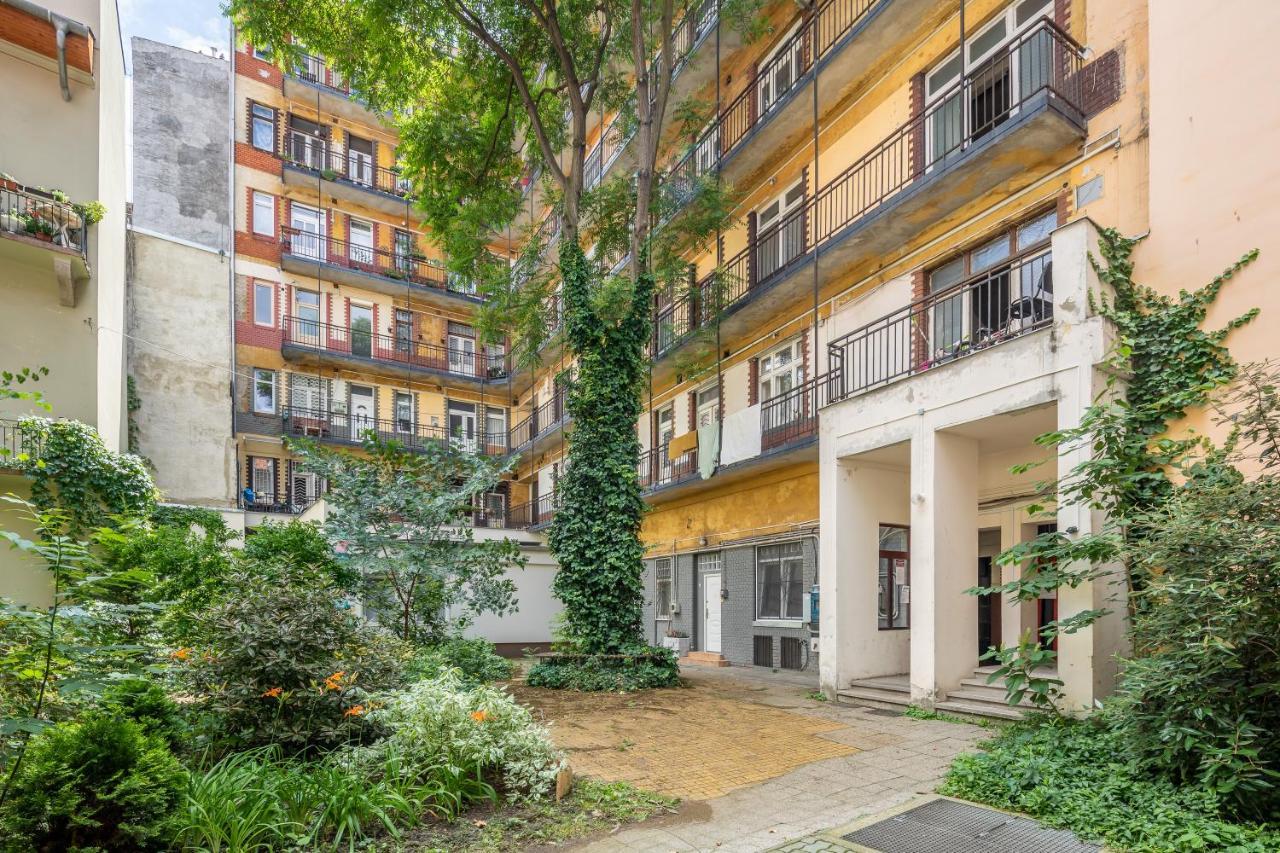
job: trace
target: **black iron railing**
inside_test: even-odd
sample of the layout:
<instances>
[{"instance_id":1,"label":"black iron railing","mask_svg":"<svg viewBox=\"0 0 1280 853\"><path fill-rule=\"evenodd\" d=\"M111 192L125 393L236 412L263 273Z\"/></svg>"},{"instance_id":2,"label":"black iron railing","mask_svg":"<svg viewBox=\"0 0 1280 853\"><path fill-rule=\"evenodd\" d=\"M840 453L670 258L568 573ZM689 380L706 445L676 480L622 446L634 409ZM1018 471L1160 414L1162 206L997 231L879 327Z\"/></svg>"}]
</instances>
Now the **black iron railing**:
<instances>
[{"instance_id":1,"label":"black iron railing","mask_svg":"<svg viewBox=\"0 0 1280 853\"><path fill-rule=\"evenodd\" d=\"M353 91L347 81L321 57L306 53L302 53L298 58L298 62L293 72L296 77L312 84L323 87L344 96L351 97Z\"/></svg>"},{"instance_id":2,"label":"black iron railing","mask_svg":"<svg viewBox=\"0 0 1280 853\"><path fill-rule=\"evenodd\" d=\"M509 446L513 452L520 451L537 438L564 424L568 417L566 405L568 389L561 385L551 398L545 401L527 417L514 425L509 432Z\"/></svg>"},{"instance_id":3,"label":"black iron railing","mask_svg":"<svg viewBox=\"0 0 1280 853\"><path fill-rule=\"evenodd\" d=\"M369 154L338 146L326 137L314 135L295 128L288 128L282 136L280 156L294 165L310 170L326 180L341 181L366 189L408 200L412 200L412 184L396 170L378 166Z\"/></svg>"},{"instance_id":4,"label":"black iron railing","mask_svg":"<svg viewBox=\"0 0 1280 853\"><path fill-rule=\"evenodd\" d=\"M282 227L281 246L283 252L294 256L451 293L480 298L473 283L447 270L441 261L429 259L415 250L398 251L372 247L289 227Z\"/></svg>"},{"instance_id":5,"label":"black iron railing","mask_svg":"<svg viewBox=\"0 0 1280 853\"><path fill-rule=\"evenodd\" d=\"M432 445L449 443L460 450L490 456L501 456L507 453L506 435L456 431L452 433L445 427L415 423L410 419L381 419L353 412L282 405L279 415L284 435L360 445L369 434L386 441L394 440L411 450L420 450Z\"/></svg>"},{"instance_id":6,"label":"black iron railing","mask_svg":"<svg viewBox=\"0 0 1280 853\"><path fill-rule=\"evenodd\" d=\"M667 444L641 453L638 463L637 470L640 485L643 491L649 491L693 479L699 476L698 451L696 447L674 457L669 454Z\"/></svg>"},{"instance_id":7,"label":"black iron railing","mask_svg":"<svg viewBox=\"0 0 1280 853\"><path fill-rule=\"evenodd\" d=\"M411 323L404 323L402 332L392 335L380 334L359 325L341 326L303 317L285 316L283 343L321 352L351 356L376 362L420 368L486 381L502 380L509 374L509 357L504 354L488 354L471 349L443 346L419 341Z\"/></svg>"},{"instance_id":8,"label":"black iron railing","mask_svg":"<svg viewBox=\"0 0 1280 853\"><path fill-rule=\"evenodd\" d=\"M315 504L319 499L319 495L307 495L277 494L273 492L254 492L252 501L242 492L237 501L239 508L249 511L270 513L299 515Z\"/></svg>"},{"instance_id":9,"label":"black iron railing","mask_svg":"<svg viewBox=\"0 0 1280 853\"><path fill-rule=\"evenodd\" d=\"M1050 325L1053 318L1052 254L1043 243L939 293L929 295L832 341L828 347L827 399L830 403L911 374L919 373Z\"/></svg>"},{"instance_id":10,"label":"black iron railing","mask_svg":"<svg viewBox=\"0 0 1280 853\"><path fill-rule=\"evenodd\" d=\"M1077 109L1081 103L1082 48L1047 18L973 68L915 118L904 124L798 206L755 234L744 249L726 261L718 271L655 312L655 336L651 345L655 358L676 347L709 318L771 286L808 258L812 250L842 236L847 228L876 211L913 182L926 179L964 155L966 151L1005 122L1016 117L1034 98L1054 97Z\"/></svg>"},{"instance_id":11,"label":"black iron railing","mask_svg":"<svg viewBox=\"0 0 1280 853\"><path fill-rule=\"evenodd\" d=\"M761 402L761 449L762 453L809 441L817 435L818 411L827 401L829 385L828 376L823 375L811 379L789 390Z\"/></svg>"},{"instance_id":12,"label":"black iron railing","mask_svg":"<svg viewBox=\"0 0 1280 853\"><path fill-rule=\"evenodd\" d=\"M24 187L9 179L0 178L0 233L12 234L70 249L87 258L87 227L83 215L74 205L46 191Z\"/></svg>"},{"instance_id":13,"label":"black iron railing","mask_svg":"<svg viewBox=\"0 0 1280 853\"><path fill-rule=\"evenodd\" d=\"M558 508L558 500L554 491L536 499L511 506L508 511L507 518L508 526L513 529L534 528L548 524L553 520Z\"/></svg>"},{"instance_id":14,"label":"black iron railing","mask_svg":"<svg viewBox=\"0 0 1280 853\"><path fill-rule=\"evenodd\" d=\"M18 468L24 460L38 458L40 450L38 436L23 430L20 420L1 419L0 424L0 468Z\"/></svg>"}]
</instances>

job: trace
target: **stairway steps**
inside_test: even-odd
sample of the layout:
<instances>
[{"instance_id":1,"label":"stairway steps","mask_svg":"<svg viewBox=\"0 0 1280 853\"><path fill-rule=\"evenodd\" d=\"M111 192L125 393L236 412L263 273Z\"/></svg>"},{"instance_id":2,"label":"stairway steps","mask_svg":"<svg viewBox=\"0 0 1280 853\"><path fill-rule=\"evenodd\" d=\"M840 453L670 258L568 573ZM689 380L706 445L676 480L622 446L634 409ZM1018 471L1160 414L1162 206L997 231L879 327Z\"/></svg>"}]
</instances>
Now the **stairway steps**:
<instances>
[{"instance_id":1,"label":"stairway steps","mask_svg":"<svg viewBox=\"0 0 1280 853\"><path fill-rule=\"evenodd\" d=\"M908 706L910 702L909 690L905 691L867 687L853 686L837 691L837 698L842 701L849 701L859 704L869 704L875 707L887 707L900 708Z\"/></svg>"},{"instance_id":2,"label":"stairway steps","mask_svg":"<svg viewBox=\"0 0 1280 853\"><path fill-rule=\"evenodd\" d=\"M1020 720L1024 718L1024 714L1017 708L995 703L963 701L954 701L950 699L935 704L936 710L979 717L992 718L1008 720Z\"/></svg>"},{"instance_id":3,"label":"stairway steps","mask_svg":"<svg viewBox=\"0 0 1280 853\"><path fill-rule=\"evenodd\" d=\"M1006 708L1017 708L1034 709L1034 705L1024 698L1017 706L1011 706L1007 703L1003 689L996 691L982 691L966 689L948 691L946 698L949 701L957 700L977 704L991 704Z\"/></svg>"},{"instance_id":4,"label":"stairway steps","mask_svg":"<svg viewBox=\"0 0 1280 853\"><path fill-rule=\"evenodd\" d=\"M690 651L685 657L681 659L681 662L700 666L717 667L727 667L732 664L721 654L702 651Z\"/></svg>"}]
</instances>

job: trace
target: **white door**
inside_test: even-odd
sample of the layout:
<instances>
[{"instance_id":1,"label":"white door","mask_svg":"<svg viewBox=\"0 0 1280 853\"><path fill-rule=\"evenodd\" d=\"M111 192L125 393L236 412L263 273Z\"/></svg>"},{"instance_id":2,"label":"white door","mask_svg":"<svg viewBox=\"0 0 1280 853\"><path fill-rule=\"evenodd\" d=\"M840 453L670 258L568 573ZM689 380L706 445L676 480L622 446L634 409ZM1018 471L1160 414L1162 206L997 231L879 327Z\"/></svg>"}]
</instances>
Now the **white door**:
<instances>
[{"instance_id":1,"label":"white door","mask_svg":"<svg viewBox=\"0 0 1280 853\"><path fill-rule=\"evenodd\" d=\"M476 347L474 338L458 335L448 335L448 370L452 373L471 376L476 376Z\"/></svg>"},{"instance_id":2,"label":"white door","mask_svg":"<svg viewBox=\"0 0 1280 853\"><path fill-rule=\"evenodd\" d=\"M352 422L352 440L359 440L363 438L363 431L376 429L376 419L374 393L372 388L352 385L350 389L350 407Z\"/></svg>"},{"instance_id":3,"label":"white door","mask_svg":"<svg viewBox=\"0 0 1280 853\"><path fill-rule=\"evenodd\" d=\"M470 452L476 452L476 440L477 418L474 406L466 404L451 404L448 414L448 422L450 438L455 447Z\"/></svg>"},{"instance_id":4,"label":"white door","mask_svg":"<svg viewBox=\"0 0 1280 853\"><path fill-rule=\"evenodd\" d=\"M721 652L721 573L703 575L703 597L704 613L703 617L704 633L704 651L715 653Z\"/></svg>"},{"instance_id":5,"label":"white door","mask_svg":"<svg viewBox=\"0 0 1280 853\"><path fill-rule=\"evenodd\" d=\"M372 264L374 259L374 236L372 223L363 220L351 219L349 223L349 235L348 252L350 261L360 264Z\"/></svg>"},{"instance_id":6,"label":"white door","mask_svg":"<svg viewBox=\"0 0 1280 853\"><path fill-rule=\"evenodd\" d=\"M325 218L319 210L294 203L290 205L290 225L297 232L293 239L293 253L303 257L319 260L326 260L325 233Z\"/></svg>"}]
</instances>

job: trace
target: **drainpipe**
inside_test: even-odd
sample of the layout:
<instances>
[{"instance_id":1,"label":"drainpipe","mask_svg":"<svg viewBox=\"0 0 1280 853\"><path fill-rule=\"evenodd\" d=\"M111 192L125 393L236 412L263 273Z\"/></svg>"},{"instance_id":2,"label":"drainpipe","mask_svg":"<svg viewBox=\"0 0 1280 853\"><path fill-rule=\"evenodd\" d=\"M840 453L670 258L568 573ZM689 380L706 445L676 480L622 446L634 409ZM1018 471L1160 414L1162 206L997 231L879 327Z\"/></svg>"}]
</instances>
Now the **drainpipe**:
<instances>
[{"instance_id":1,"label":"drainpipe","mask_svg":"<svg viewBox=\"0 0 1280 853\"><path fill-rule=\"evenodd\" d=\"M48 9L26 0L0 0L0 3L13 7L31 16L46 20L55 27L56 35L57 56L60 86L63 100L68 102L72 99L69 85L66 55L66 37L68 32L92 40L92 32L85 24L66 18Z\"/></svg>"}]
</instances>

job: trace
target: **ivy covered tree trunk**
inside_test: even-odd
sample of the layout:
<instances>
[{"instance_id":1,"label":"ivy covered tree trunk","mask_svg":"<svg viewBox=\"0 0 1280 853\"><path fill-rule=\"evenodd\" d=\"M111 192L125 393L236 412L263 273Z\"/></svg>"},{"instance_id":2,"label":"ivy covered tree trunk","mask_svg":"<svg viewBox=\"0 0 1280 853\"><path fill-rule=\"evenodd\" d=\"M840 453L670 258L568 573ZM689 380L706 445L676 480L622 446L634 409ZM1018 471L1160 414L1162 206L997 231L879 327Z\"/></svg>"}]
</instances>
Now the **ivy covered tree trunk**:
<instances>
[{"instance_id":1,"label":"ivy covered tree trunk","mask_svg":"<svg viewBox=\"0 0 1280 853\"><path fill-rule=\"evenodd\" d=\"M556 487L559 507L549 535L551 551L561 565L553 589L565 607L568 632L584 653L613 654L642 644L643 548L638 537L645 506L638 481L639 444L635 426L641 413L641 392L645 375L644 347L651 333L649 307L655 286L651 274L637 277L625 315L617 321L602 321L591 302L591 271L577 240L566 237L559 248L568 341L578 360L578 376L570 392L567 406L575 424L568 440L568 464Z\"/></svg>"}]
</instances>

